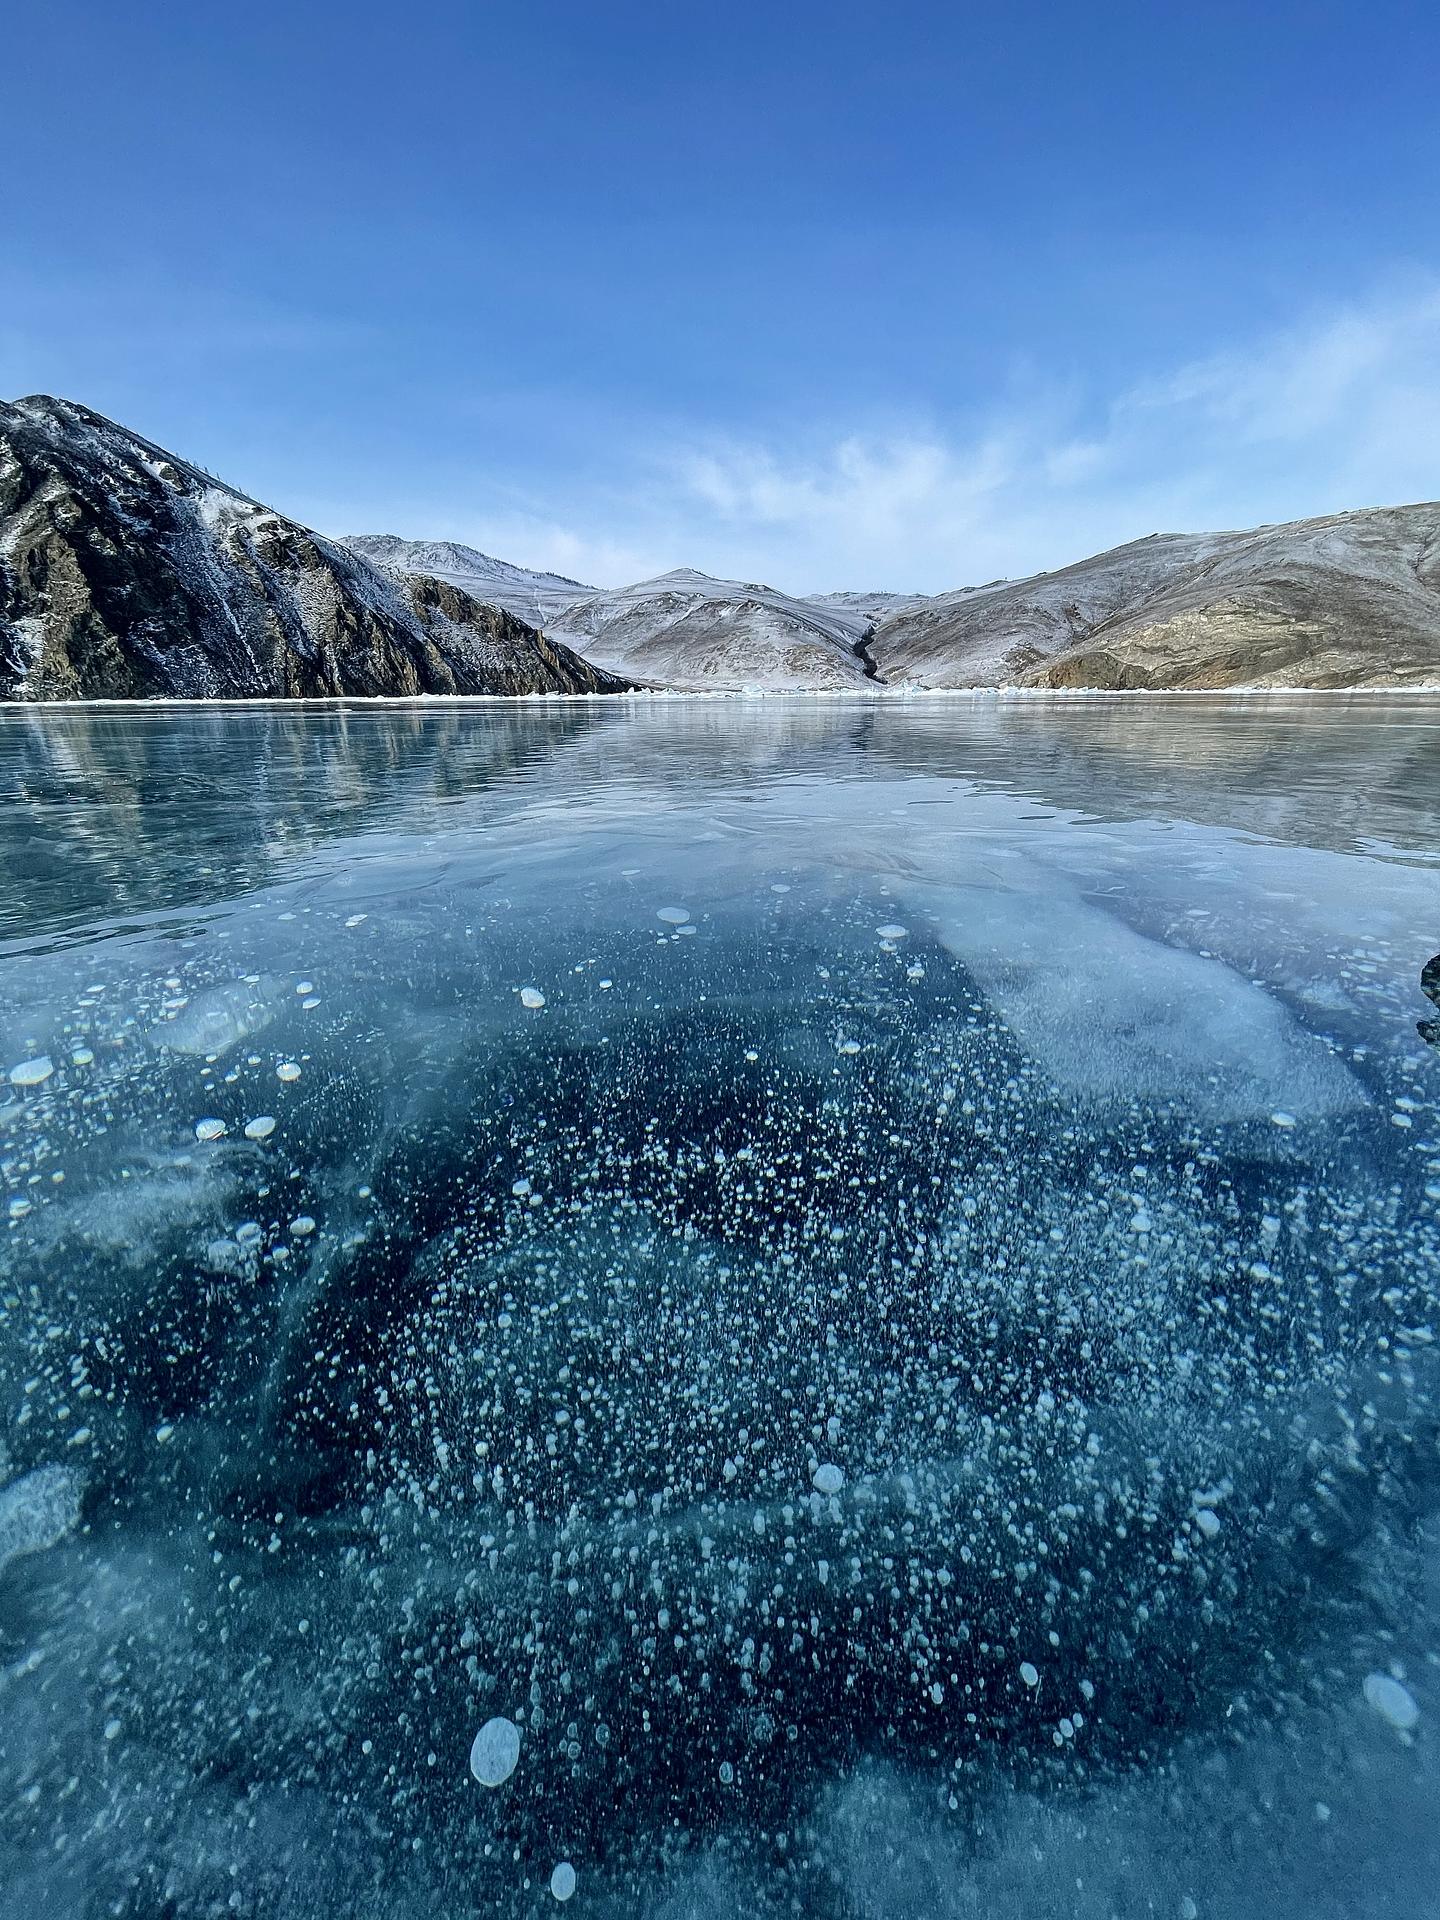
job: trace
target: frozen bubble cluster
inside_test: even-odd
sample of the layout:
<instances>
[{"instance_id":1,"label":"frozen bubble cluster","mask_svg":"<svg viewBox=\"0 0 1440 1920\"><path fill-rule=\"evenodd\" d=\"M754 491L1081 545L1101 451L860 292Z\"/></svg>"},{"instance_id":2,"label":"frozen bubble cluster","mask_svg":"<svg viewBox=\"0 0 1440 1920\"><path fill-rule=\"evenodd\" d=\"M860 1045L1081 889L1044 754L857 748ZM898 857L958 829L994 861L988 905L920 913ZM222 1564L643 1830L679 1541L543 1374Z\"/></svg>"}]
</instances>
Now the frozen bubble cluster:
<instances>
[{"instance_id":1,"label":"frozen bubble cluster","mask_svg":"<svg viewBox=\"0 0 1440 1920\"><path fill-rule=\"evenodd\" d=\"M80 1473L54 1464L34 1469L0 1487L0 1577L10 1563L23 1555L39 1553L59 1543L78 1523L85 1484Z\"/></svg>"},{"instance_id":2,"label":"frozen bubble cluster","mask_svg":"<svg viewBox=\"0 0 1440 1920\"><path fill-rule=\"evenodd\" d=\"M1381 1888L1400 1912L1433 1900L1440 1310L1440 1058L1415 1031L1440 831L1424 780L1368 777L1352 707L1340 730L1209 736L1197 695L1186 745L1098 702L592 702L115 717L47 761L50 716L0 721L37 794L108 766L62 900L23 862L24 962L0 958L1 1060L56 1069L0 1086L0 1883L57 1914L533 1915L553 1901L609 1916L1218 1915L1341 1920L1345 1890ZM215 785L174 816L143 803L200 754ZM1266 827L1222 782L1235 766L1267 769ZM300 821L290 799L302 770L318 797Z\"/></svg>"}]
</instances>

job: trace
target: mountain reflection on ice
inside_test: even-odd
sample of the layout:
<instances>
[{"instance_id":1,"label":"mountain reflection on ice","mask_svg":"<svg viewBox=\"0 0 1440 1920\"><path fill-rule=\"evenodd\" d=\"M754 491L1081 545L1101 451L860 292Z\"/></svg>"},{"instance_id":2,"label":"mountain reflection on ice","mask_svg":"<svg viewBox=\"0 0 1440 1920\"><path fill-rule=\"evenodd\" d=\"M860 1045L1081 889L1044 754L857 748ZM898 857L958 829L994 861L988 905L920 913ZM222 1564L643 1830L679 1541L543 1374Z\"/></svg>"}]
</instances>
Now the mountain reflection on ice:
<instances>
[{"instance_id":1,"label":"mountain reflection on ice","mask_svg":"<svg viewBox=\"0 0 1440 1920\"><path fill-rule=\"evenodd\" d=\"M1415 978L1436 943L1440 702L638 702L596 706L0 715L7 937L0 970L0 1871L19 1911L126 1916L529 1913L560 1900L601 1915L1408 1915L1435 1911L1440 1542L1434 1336L1440 1257L1437 1059L1415 1028Z\"/></svg>"}]
</instances>

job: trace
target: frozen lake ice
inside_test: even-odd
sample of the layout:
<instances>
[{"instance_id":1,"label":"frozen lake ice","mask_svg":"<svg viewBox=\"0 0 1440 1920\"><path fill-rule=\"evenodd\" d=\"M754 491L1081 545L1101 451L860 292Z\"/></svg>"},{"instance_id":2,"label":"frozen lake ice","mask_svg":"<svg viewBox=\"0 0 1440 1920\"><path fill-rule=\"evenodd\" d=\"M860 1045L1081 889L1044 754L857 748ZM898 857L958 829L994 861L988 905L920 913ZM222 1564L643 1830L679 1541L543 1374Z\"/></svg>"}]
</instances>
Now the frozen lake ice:
<instances>
[{"instance_id":1,"label":"frozen lake ice","mask_svg":"<svg viewBox=\"0 0 1440 1920\"><path fill-rule=\"evenodd\" d=\"M1440 1679L1440 1059L1434 1022L1440 927L1440 697L660 699L413 706L0 710L0 1878L17 1910L56 1916L437 1916L570 1910L608 1916L1166 1916L1372 1920L1437 1912Z\"/></svg>"}]
</instances>

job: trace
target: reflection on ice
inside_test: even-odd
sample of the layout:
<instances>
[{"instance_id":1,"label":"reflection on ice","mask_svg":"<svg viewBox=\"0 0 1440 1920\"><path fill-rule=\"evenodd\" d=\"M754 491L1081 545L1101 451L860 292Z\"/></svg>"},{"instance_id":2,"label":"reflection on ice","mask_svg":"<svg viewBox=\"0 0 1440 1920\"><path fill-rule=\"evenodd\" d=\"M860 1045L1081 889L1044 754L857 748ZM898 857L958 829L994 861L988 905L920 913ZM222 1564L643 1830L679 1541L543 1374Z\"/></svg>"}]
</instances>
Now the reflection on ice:
<instances>
[{"instance_id":1,"label":"reflection on ice","mask_svg":"<svg viewBox=\"0 0 1440 1920\"><path fill-rule=\"evenodd\" d=\"M497 749L435 715L457 792L443 824L405 788L406 825L355 819L374 766L429 766L413 715L377 715L326 749L334 829L240 883L221 818L149 824L153 921L37 924L0 975L4 1059L51 1062L0 1100L0 1873L25 1909L65 1915L529 1913L555 1900L610 1917L755 1913L1373 1916L1426 1910L1436 1878L1437 1362L1440 1166L1434 1056L1414 1031L1414 978L1434 942L1434 875L1424 861L1234 834L1205 786L1186 824L1113 823L1115 736L1046 738L1065 812L973 777L974 745L834 714L814 768L776 752L770 717L695 729L682 706L632 718L636 738L556 713L493 785L467 789L458 769ZM217 817L250 783L266 718L236 715L233 764L212 742ZM1364 925L1329 931L1346 893L1383 902Z\"/></svg>"}]
</instances>

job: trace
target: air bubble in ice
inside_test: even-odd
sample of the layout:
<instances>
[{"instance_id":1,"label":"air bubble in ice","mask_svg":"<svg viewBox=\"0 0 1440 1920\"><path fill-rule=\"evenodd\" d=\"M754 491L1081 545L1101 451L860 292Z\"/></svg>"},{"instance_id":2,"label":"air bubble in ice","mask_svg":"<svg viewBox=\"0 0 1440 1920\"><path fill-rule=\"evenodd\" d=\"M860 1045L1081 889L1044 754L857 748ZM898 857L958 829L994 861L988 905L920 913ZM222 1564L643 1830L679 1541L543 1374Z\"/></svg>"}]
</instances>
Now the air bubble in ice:
<instances>
[{"instance_id":1,"label":"air bubble in ice","mask_svg":"<svg viewBox=\"0 0 1440 1920\"><path fill-rule=\"evenodd\" d=\"M41 1084L50 1077L53 1071L53 1064L49 1056L43 1055L18 1063L9 1070L9 1079L12 1084L19 1086L35 1086Z\"/></svg>"},{"instance_id":2,"label":"air bubble in ice","mask_svg":"<svg viewBox=\"0 0 1440 1920\"><path fill-rule=\"evenodd\" d=\"M574 1866L569 1861L561 1861L555 1867L550 1878L550 1891L556 1900L562 1902L566 1901L576 1892L577 1876Z\"/></svg>"},{"instance_id":3,"label":"air bubble in ice","mask_svg":"<svg viewBox=\"0 0 1440 1920\"><path fill-rule=\"evenodd\" d=\"M1408 1732L1417 1725L1420 1717L1419 1707L1407 1688L1391 1676L1380 1672L1371 1672L1365 1679L1363 1686L1364 1696L1373 1710L1392 1727L1401 1732Z\"/></svg>"},{"instance_id":4,"label":"air bubble in ice","mask_svg":"<svg viewBox=\"0 0 1440 1920\"><path fill-rule=\"evenodd\" d=\"M472 1774L479 1783L490 1788L499 1787L513 1772L519 1760L521 1737L519 1727L508 1718L497 1716L486 1722L476 1735L471 1748L469 1762Z\"/></svg>"}]
</instances>

